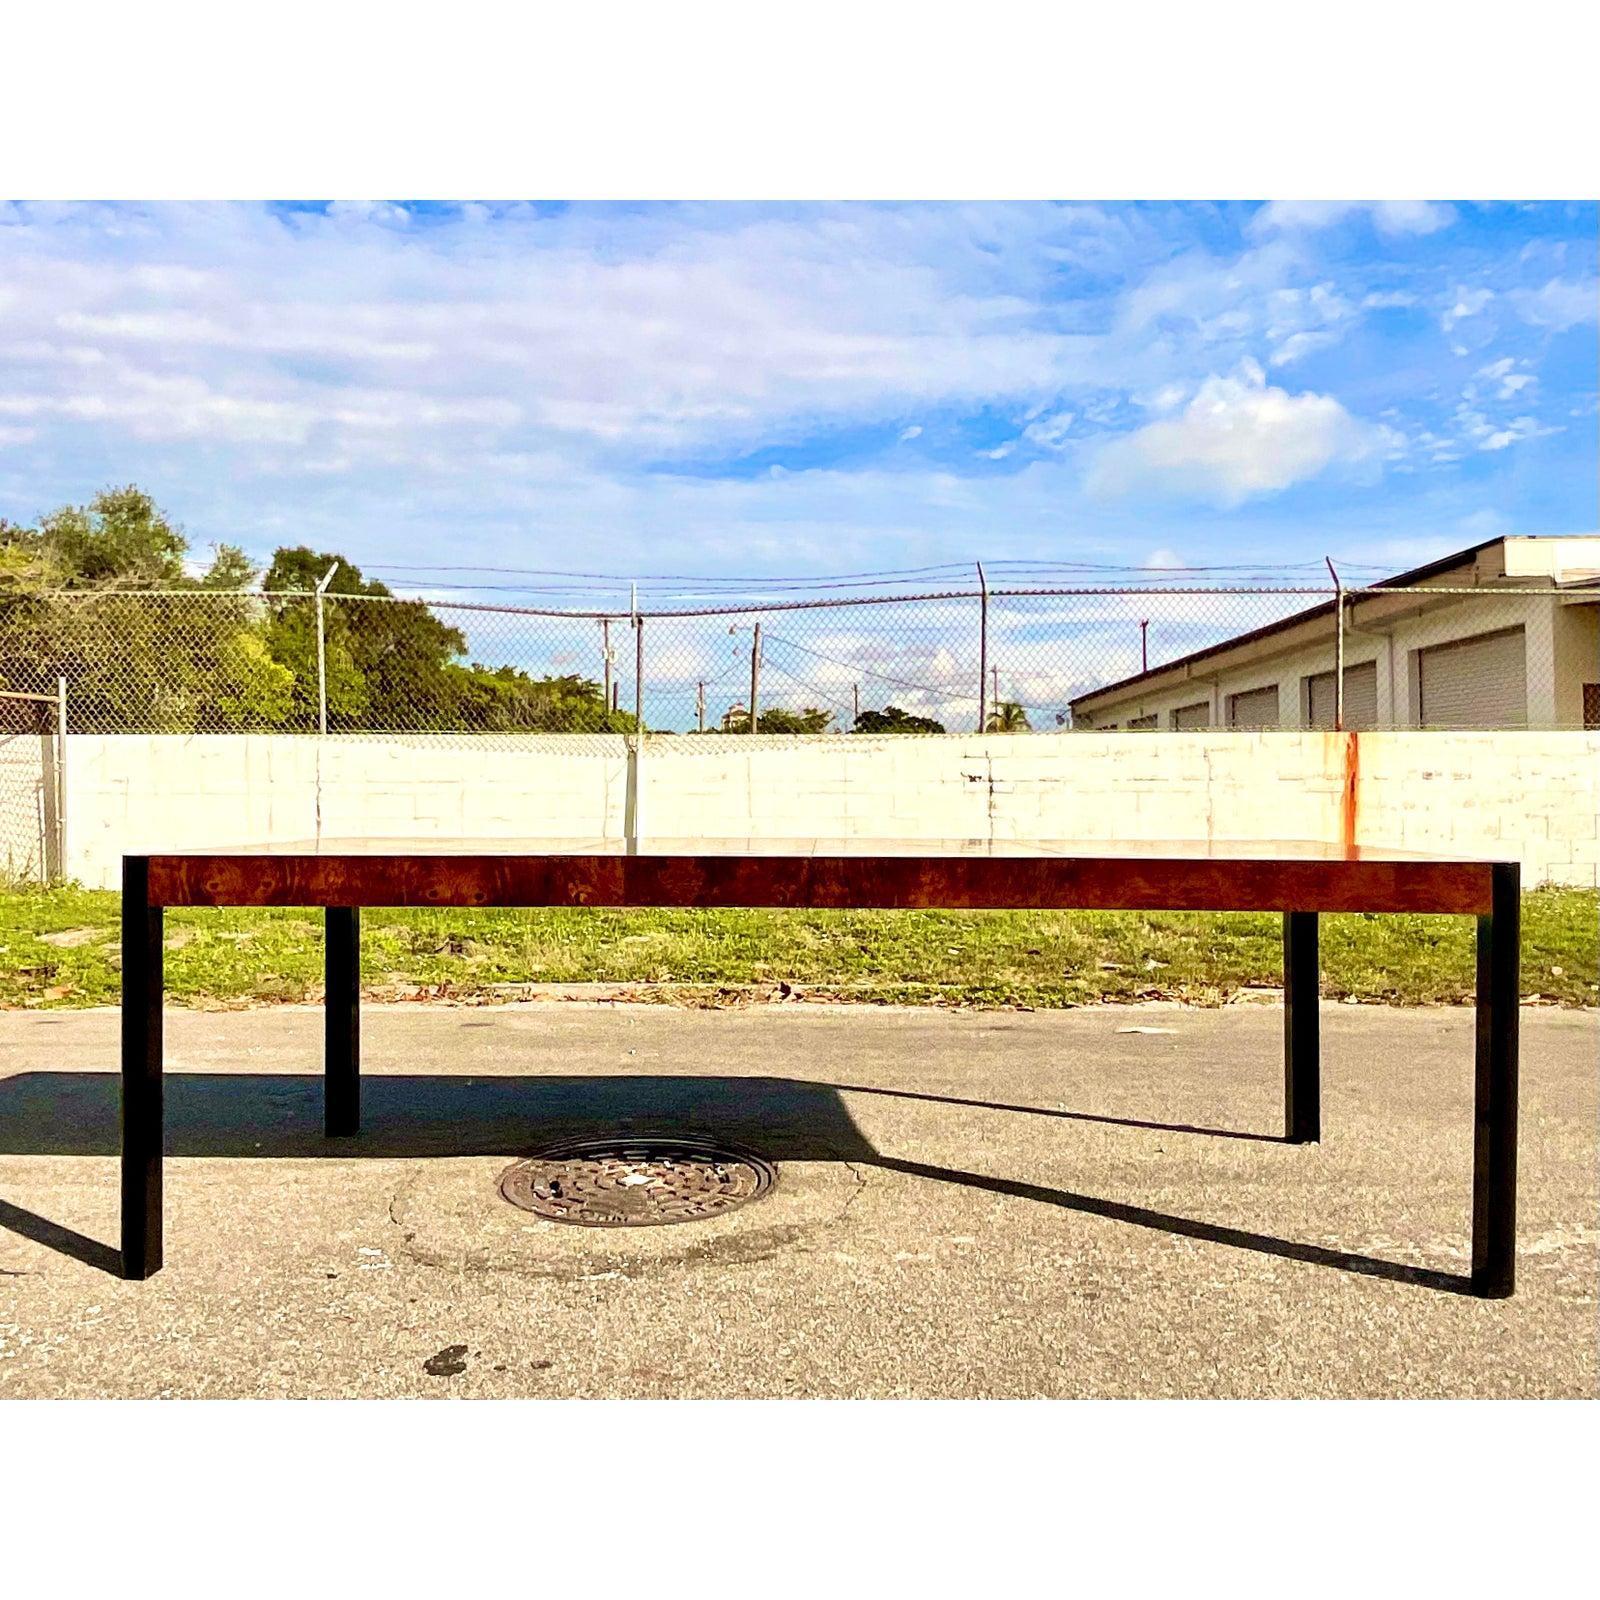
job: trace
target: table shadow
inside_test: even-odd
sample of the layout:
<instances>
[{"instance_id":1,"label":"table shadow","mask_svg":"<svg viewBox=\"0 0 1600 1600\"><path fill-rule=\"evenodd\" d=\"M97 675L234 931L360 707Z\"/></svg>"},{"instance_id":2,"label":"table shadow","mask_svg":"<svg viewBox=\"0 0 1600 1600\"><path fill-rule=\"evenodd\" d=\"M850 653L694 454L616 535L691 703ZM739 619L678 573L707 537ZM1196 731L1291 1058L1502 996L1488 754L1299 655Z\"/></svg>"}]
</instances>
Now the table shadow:
<instances>
[{"instance_id":1,"label":"table shadow","mask_svg":"<svg viewBox=\"0 0 1600 1600\"><path fill-rule=\"evenodd\" d=\"M165 1075L166 1155L177 1157L386 1159L499 1155L511 1160L553 1138L619 1132L697 1132L734 1140L773 1161L841 1161L986 1191L1177 1235L1446 1292L1471 1293L1469 1278L1226 1226L1057 1188L895 1157L877 1150L856 1125L842 1094L879 1094L943 1105L1086 1121L1143 1130L1280 1142L1278 1136L874 1088L782 1078L735 1076L370 1074L362 1079L362 1132L351 1138L328 1139L323 1135L321 1074L171 1073ZM0 1155L107 1156L120 1152L118 1073L24 1072L0 1080ZM108 1273L121 1270L116 1249L0 1199L0 1226Z\"/></svg>"}]
</instances>

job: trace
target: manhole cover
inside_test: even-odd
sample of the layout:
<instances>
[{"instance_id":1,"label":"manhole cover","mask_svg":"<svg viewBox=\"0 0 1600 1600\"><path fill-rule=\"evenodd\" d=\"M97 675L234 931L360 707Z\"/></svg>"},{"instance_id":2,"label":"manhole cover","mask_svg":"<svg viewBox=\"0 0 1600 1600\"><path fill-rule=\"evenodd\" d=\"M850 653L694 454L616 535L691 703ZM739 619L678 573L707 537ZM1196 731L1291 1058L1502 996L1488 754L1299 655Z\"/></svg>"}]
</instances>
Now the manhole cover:
<instances>
[{"instance_id":1,"label":"manhole cover","mask_svg":"<svg viewBox=\"0 0 1600 1600\"><path fill-rule=\"evenodd\" d=\"M776 1169L760 1157L722 1142L682 1137L644 1136L589 1139L551 1146L511 1166L501 1177L500 1191L509 1202L549 1220L593 1227L647 1226L687 1222L719 1215L764 1195L776 1182Z\"/></svg>"}]
</instances>

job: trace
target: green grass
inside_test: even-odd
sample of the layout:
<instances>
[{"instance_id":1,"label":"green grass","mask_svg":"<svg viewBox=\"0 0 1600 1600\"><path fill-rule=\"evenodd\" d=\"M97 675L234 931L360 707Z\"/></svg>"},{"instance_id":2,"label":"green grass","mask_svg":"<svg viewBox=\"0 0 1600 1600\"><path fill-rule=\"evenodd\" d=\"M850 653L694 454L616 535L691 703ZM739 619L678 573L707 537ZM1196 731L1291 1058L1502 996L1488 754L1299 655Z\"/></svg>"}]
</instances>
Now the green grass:
<instances>
[{"instance_id":1,"label":"green grass","mask_svg":"<svg viewBox=\"0 0 1600 1600\"><path fill-rule=\"evenodd\" d=\"M497 985L594 981L653 986L643 996L701 1003L766 992L784 982L810 998L1047 1007L1158 997L1218 1005L1245 988L1281 981L1280 919L1267 914L964 912L560 911L369 910L363 914L363 986L377 998L432 994L469 1000L505 994ZM166 985L171 1000L199 1007L316 999L321 991L320 914L298 910L181 910L167 913ZM69 887L31 892L0 889L0 1007L108 1005L118 1000L118 895ZM1474 988L1474 926L1469 917L1330 915L1322 918L1322 969L1327 997L1409 1004L1465 1002ZM1600 1004L1600 892L1541 888L1524 896L1522 993L1571 1006Z\"/></svg>"}]
</instances>

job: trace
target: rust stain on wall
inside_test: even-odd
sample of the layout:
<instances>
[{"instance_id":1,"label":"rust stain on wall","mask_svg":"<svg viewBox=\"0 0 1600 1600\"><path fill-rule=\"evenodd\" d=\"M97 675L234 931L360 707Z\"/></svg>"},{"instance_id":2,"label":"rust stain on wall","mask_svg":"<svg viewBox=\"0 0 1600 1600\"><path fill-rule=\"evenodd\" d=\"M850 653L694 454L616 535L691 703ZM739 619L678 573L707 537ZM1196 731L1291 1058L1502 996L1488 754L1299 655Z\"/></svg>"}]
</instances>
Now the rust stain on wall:
<instances>
[{"instance_id":1,"label":"rust stain on wall","mask_svg":"<svg viewBox=\"0 0 1600 1600\"><path fill-rule=\"evenodd\" d=\"M1336 736L1342 738L1344 777L1341 800L1341 837L1346 850L1352 849L1356 843L1358 825L1360 758L1358 734L1352 730Z\"/></svg>"}]
</instances>

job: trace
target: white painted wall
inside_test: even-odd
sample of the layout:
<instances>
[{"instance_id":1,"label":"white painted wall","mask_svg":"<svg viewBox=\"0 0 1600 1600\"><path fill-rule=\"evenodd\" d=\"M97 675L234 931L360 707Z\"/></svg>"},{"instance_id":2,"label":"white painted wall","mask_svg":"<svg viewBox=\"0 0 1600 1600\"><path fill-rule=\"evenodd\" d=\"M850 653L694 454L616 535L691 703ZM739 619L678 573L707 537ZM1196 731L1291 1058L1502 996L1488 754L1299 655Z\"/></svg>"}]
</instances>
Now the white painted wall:
<instances>
[{"instance_id":1,"label":"white painted wall","mask_svg":"<svg viewBox=\"0 0 1600 1600\"><path fill-rule=\"evenodd\" d=\"M1350 736L1278 730L1264 733L989 735L960 737L667 737L650 740L638 763L640 833L648 838L1340 839ZM622 737L525 737L75 736L69 738L68 873L88 885L116 886L122 853L358 836L467 839L624 837L630 760ZM1600 885L1600 732L1370 733L1356 736L1356 837L1362 843L1521 859L1527 880Z\"/></svg>"}]
</instances>

